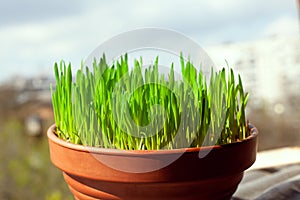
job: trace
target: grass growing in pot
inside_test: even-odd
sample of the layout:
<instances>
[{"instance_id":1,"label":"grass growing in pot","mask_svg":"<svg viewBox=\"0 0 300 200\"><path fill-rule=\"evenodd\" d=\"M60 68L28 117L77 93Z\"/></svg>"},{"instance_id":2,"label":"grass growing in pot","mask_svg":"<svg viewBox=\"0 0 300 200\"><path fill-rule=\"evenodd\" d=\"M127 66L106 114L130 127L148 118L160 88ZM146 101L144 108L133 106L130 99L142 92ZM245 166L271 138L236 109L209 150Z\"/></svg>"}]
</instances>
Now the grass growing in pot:
<instances>
[{"instance_id":1,"label":"grass growing in pot","mask_svg":"<svg viewBox=\"0 0 300 200\"><path fill-rule=\"evenodd\" d=\"M181 73L183 80L176 79L173 63L167 76L159 72L158 57L148 69L142 70L142 59L134 61L132 70L129 66L127 55L108 67L104 55L98 63L95 59L93 65L93 71L83 66L77 72L75 82L72 73L71 66L62 61L54 66L56 81L56 88L54 92L51 88L56 128L56 133L58 137L72 143L98 147L123 149L128 150L148 150L169 149L206 146L218 144L225 144L244 139L250 134L245 116L245 109L249 95L244 91L240 75L236 76L232 69L216 71L211 70L210 79L206 80L204 73L197 70L190 61L185 61L181 55ZM180 133L180 137L175 136Z\"/></svg>"}]
</instances>

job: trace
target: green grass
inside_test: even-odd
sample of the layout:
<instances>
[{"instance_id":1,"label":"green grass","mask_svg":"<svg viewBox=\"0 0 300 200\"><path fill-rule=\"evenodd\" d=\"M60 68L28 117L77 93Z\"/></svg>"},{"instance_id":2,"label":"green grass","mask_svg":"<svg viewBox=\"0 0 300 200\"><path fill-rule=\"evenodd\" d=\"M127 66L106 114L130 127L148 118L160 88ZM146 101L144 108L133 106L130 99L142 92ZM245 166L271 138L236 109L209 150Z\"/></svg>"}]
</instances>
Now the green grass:
<instances>
[{"instance_id":1,"label":"green grass","mask_svg":"<svg viewBox=\"0 0 300 200\"><path fill-rule=\"evenodd\" d=\"M104 55L100 60L93 63L93 72L83 65L76 73L76 81L73 82L71 63L67 65L62 61L54 66L56 81L56 90L52 92L52 96L57 136L72 143L98 147L123 149L128 150L147 150L170 149L205 146L219 144L225 144L241 140L249 135L245 114L245 110L249 95L244 91L240 75L236 76L232 69L216 71L211 70L209 81L200 69L198 72L191 62L180 58L182 80L176 79L173 63L168 74L160 74L158 56L153 64L144 70L142 60L135 60L133 68L129 66L127 55L125 55L111 66L108 66Z\"/></svg>"}]
</instances>

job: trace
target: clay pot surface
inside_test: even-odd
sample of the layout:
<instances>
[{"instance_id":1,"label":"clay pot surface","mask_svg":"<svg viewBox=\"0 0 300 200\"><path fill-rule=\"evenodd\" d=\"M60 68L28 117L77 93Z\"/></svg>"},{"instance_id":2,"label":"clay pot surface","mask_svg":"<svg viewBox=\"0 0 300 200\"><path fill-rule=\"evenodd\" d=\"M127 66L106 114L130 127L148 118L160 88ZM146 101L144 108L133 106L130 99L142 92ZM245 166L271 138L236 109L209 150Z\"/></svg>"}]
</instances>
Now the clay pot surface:
<instances>
[{"instance_id":1,"label":"clay pot surface","mask_svg":"<svg viewBox=\"0 0 300 200\"><path fill-rule=\"evenodd\" d=\"M88 199L92 200L96 199L111 200L157 200L161 199L176 200L197 200L201 199L210 200L224 200L231 198L243 176L243 172L253 164L256 158L257 146L257 130L253 126L250 136L242 141L229 144L197 148L190 148L170 150L142 151L127 151L110 149L87 147L69 143L58 138L54 133L55 125L52 125L48 130L50 154L51 160L55 166L62 170L65 179L71 191L77 199L83 200Z\"/></svg>"}]
</instances>

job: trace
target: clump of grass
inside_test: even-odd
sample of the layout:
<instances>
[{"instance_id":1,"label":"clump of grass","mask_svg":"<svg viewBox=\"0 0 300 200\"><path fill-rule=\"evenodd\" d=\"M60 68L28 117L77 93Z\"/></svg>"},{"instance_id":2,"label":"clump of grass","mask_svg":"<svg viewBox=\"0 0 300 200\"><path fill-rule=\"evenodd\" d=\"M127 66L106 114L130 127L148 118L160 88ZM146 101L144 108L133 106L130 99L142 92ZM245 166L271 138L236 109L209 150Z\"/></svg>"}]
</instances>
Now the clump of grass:
<instances>
[{"instance_id":1,"label":"clump of grass","mask_svg":"<svg viewBox=\"0 0 300 200\"><path fill-rule=\"evenodd\" d=\"M249 95L244 91L240 75L236 78L232 69L225 69L215 72L211 69L210 79L207 81L202 71L197 71L190 61L185 61L181 55L181 72L182 80L176 79L173 63L167 76L159 73L158 56L153 64L146 69L142 70L142 59L134 61L133 70L129 67L127 54L110 66L106 62L104 55L98 63L95 59L93 66L93 72L86 66L77 71L75 83L72 76L71 64L67 65L62 60L59 65L55 63L54 68L56 80L56 88L54 92L51 88L56 128L56 134L61 138L72 143L98 147L123 149L128 150L151 150L206 146L218 144L225 144L241 140L250 135L245 115L245 110Z\"/></svg>"}]
</instances>

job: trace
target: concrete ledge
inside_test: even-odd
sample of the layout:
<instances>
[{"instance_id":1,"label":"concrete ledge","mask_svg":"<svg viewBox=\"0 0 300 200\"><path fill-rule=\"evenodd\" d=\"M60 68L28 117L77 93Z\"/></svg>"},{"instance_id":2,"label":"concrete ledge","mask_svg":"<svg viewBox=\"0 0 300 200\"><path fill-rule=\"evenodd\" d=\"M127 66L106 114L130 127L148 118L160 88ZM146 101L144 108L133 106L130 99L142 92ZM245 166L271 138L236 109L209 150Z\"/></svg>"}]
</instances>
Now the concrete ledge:
<instances>
[{"instance_id":1,"label":"concrete ledge","mask_svg":"<svg viewBox=\"0 0 300 200\"><path fill-rule=\"evenodd\" d=\"M263 152L258 152L256 161L253 166L248 169L247 171L265 168L277 167L287 165L295 164L299 163L300 165L300 147L284 147L286 148L281 148L277 149L262 151Z\"/></svg>"}]
</instances>

